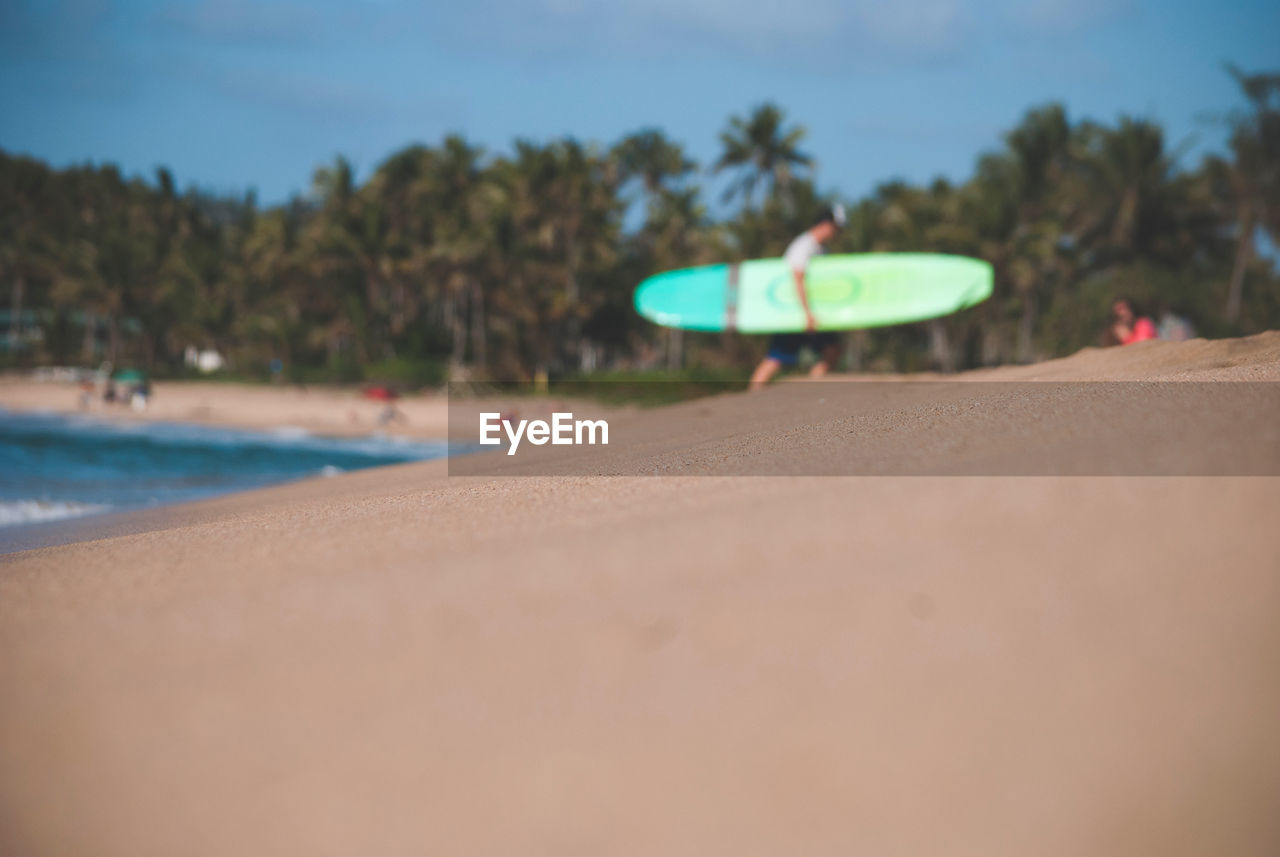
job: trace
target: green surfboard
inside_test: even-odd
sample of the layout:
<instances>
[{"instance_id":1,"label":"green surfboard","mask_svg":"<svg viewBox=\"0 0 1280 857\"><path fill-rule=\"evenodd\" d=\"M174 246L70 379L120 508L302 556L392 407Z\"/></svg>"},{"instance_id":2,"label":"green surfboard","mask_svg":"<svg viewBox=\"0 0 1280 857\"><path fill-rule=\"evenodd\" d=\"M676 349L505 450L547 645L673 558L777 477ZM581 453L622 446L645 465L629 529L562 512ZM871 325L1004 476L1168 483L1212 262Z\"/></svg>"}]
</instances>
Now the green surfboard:
<instances>
[{"instance_id":1,"label":"green surfboard","mask_svg":"<svg viewBox=\"0 0 1280 857\"><path fill-rule=\"evenodd\" d=\"M879 253L815 257L806 271L806 292L819 330L853 329L908 323L948 315L986 300L993 292L993 271L989 263L961 256L909 253ZM805 319L792 275L783 259L767 259L735 264L719 264L666 272L647 278L637 288L633 302L640 315L663 326L705 331L736 330L749 333L799 332L805 330Z\"/></svg>"}]
</instances>

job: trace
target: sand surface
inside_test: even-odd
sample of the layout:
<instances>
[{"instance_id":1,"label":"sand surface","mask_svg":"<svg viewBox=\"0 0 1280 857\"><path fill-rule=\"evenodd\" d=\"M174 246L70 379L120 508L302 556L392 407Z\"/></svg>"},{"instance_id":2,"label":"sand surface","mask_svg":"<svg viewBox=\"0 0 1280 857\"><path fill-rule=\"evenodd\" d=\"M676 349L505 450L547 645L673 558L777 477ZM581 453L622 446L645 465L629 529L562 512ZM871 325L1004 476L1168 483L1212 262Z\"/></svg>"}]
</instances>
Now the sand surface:
<instances>
[{"instance_id":1,"label":"sand surface","mask_svg":"<svg viewBox=\"0 0 1280 857\"><path fill-rule=\"evenodd\" d=\"M101 539L0 557L0 854L29 855L656 855L1169 855L1280 854L1280 477L1255 477L450 477L440 461L285 486L139 515L100 530ZM637 455L658 463L687 448L686 473L714 472L718 460L786 456L789 468L858 454L858 444L814 436L832 414L797 382L748 396L728 396L634 416L653 441ZM1034 366L974 373L961 380L1280 381L1280 333L1227 342L1146 343ZM991 397L954 456L1028 457L1043 445L1099 436L1124 453L1103 400L1041 420L1032 401ZM1169 429L1224 449L1252 444L1276 405L1263 400L1258 420L1170 415ZM936 427L910 400L899 432L876 439L880 459L907 461ZM993 424L1006 433L999 448L979 443ZM1141 457L1154 439L1133 437L1128 453Z\"/></svg>"}]
</instances>

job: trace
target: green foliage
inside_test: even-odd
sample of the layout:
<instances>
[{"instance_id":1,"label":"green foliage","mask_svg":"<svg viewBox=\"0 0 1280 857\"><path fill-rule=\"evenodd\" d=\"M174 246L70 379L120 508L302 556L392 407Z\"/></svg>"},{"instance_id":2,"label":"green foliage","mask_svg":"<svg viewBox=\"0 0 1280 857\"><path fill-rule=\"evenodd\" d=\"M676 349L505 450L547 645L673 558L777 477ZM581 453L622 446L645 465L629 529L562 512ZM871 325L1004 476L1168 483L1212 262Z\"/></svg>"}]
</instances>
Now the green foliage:
<instances>
[{"instance_id":1,"label":"green foliage","mask_svg":"<svg viewBox=\"0 0 1280 857\"><path fill-rule=\"evenodd\" d=\"M396 388L412 390L428 387L438 387L444 384L447 379L448 366L443 360L400 358L393 358L370 364L363 369L363 376L365 380Z\"/></svg>"},{"instance_id":2,"label":"green foliage","mask_svg":"<svg viewBox=\"0 0 1280 857\"><path fill-rule=\"evenodd\" d=\"M756 186L767 184L772 195L792 181L795 171L811 168L813 161L812 157L796 148L808 133L801 125L784 130L785 112L775 104L767 102L756 107L746 119L732 115L727 128L719 135L723 153L714 166L715 171L727 169L736 172L736 178L725 193L726 201L742 195L748 209L752 208Z\"/></svg>"},{"instance_id":3,"label":"green foliage","mask_svg":"<svg viewBox=\"0 0 1280 857\"><path fill-rule=\"evenodd\" d=\"M6 311L0 358L9 367L43 362L136 364L159 376L183 376L186 348L216 348L228 361L225 378L266 378L271 361L281 360L288 378L303 382L377 382L418 388L452 378L528 381L544 371L554 380L608 377L605 389L659 372L683 385L744 375L763 350L763 338L671 331L649 325L631 309L633 287L655 271L732 259L775 256L838 198L816 184L801 127L768 102L728 121L711 172L729 175L727 198L739 207L723 220L713 218L704 199L703 168L659 130L644 128L605 148L569 139L516 142L508 152L489 154L458 136L397 151L362 181L342 157L316 170L310 194L273 207L179 188L167 169L148 182L103 165L54 170L35 160L0 152L0 288ZM850 339L853 366L874 370L953 369L1061 355L1097 343L1113 299L1125 295L1153 315L1177 313L1206 335L1240 335L1280 326L1280 276L1256 245L1262 233L1280 244L1280 76L1232 70L1246 107L1231 115L1230 152L1185 169L1153 121L1122 116L1113 124L1073 120L1059 104L1036 106L960 184L887 182L862 200L845 200L851 222L829 247L832 252L935 251L987 258L997 271L993 300L948 319L862 333Z\"/></svg>"},{"instance_id":4,"label":"green foliage","mask_svg":"<svg viewBox=\"0 0 1280 857\"><path fill-rule=\"evenodd\" d=\"M550 384L549 392L553 394L587 398L610 404L631 404L645 407L670 404L722 393L746 389L746 379L740 371L704 369L677 370L609 371L567 377Z\"/></svg>"}]
</instances>

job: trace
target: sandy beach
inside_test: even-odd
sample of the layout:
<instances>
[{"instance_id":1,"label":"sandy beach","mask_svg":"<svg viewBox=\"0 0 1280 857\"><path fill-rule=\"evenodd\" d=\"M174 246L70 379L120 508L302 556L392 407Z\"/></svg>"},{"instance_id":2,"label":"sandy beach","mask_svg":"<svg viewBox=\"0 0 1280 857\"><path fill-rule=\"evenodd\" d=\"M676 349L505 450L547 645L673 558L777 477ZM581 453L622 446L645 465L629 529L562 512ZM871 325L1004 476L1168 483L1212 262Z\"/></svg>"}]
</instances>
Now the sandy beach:
<instances>
[{"instance_id":1,"label":"sandy beach","mask_svg":"<svg viewBox=\"0 0 1280 857\"><path fill-rule=\"evenodd\" d=\"M929 438L930 422L875 415L894 432L832 439L821 430L835 418L797 382L628 416L650 444L608 460L636 468L691 449L682 477L495 475L451 478L443 460L369 470L125 516L82 531L88 540L0 557L0 854L27 855L773 855L1275 855L1280 838L1280 477L717 476L720 461L780 457L792 471L872 451L899 473ZM1041 364L968 373L956 381L1280 381L1280 332L1240 340L1142 343ZM990 395L947 453L991 466L1104 437L1111 456L1151 456L1153 439L1107 429L1122 403L1106 398L1041 419L1032 400ZM158 387L152 418L335 432L372 428L354 393L290 394L244 388L211 402L202 384ZM1248 414L1168 414L1168 433L1220 450L1224 464L1280 423L1274 397ZM410 431L440 438L448 427L444 398L402 402ZM53 389L0 383L5 407L60 409Z\"/></svg>"},{"instance_id":2,"label":"sandy beach","mask_svg":"<svg viewBox=\"0 0 1280 857\"><path fill-rule=\"evenodd\" d=\"M343 388L256 385L214 382L158 382L153 385L154 394L145 412L138 413L121 404L108 406L96 399L90 408L81 408L78 385L62 382L37 382L22 376L0 376L0 406L14 410L85 414L115 420L182 422L245 429L299 428L321 435L353 435L378 431L393 435L433 439L446 437L448 406L445 394L407 396L394 403L400 415L396 420L380 421L387 404L364 397L360 390Z\"/></svg>"}]
</instances>

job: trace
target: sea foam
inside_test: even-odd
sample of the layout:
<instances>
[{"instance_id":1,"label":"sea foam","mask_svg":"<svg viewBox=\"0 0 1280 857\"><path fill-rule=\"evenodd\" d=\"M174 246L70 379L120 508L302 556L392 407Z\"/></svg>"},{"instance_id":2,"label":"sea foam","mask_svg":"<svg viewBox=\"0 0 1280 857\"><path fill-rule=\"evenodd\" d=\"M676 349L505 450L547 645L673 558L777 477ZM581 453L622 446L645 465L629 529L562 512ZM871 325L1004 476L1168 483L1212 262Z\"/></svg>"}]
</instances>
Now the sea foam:
<instances>
[{"instance_id":1,"label":"sea foam","mask_svg":"<svg viewBox=\"0 0 1280 857\"><path fill-rule=\"evenodd\" d=\"M111 508L109 505L61 501L23 500L0 500L0 527L73 518L104 512Z\"/></svg>"}]
</instances>

